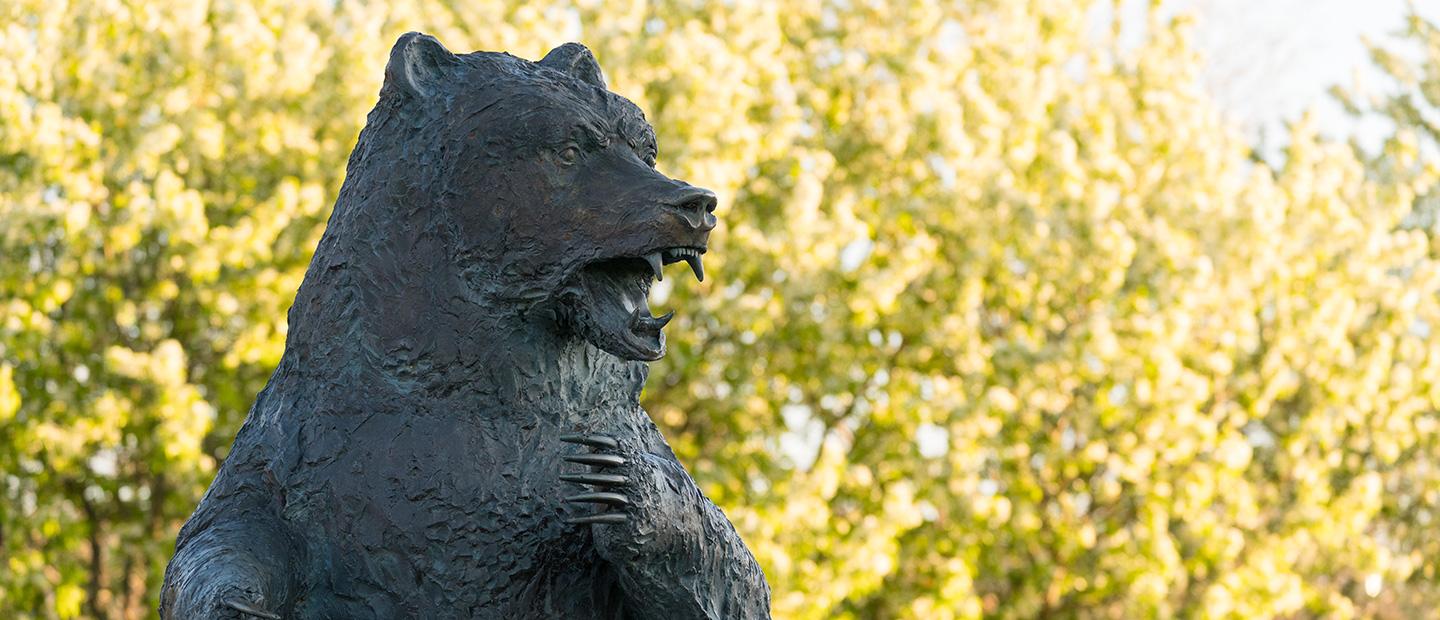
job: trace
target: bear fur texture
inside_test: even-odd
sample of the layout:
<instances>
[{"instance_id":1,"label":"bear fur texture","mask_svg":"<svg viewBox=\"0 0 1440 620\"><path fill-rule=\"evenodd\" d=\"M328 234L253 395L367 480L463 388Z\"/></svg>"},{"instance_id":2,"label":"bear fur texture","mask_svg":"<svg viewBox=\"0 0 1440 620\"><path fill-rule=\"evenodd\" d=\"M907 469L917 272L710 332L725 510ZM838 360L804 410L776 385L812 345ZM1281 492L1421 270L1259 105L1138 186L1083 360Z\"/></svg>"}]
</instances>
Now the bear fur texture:
<instances>
[{"instance_id":1,"label":"bear fur texture","mask_svg":"<svg viewBox=\"0 0 1440 620\"><path fill-rule=\"evenodd\" d=\"M768 618L769 591L760 568L722 512L703 496L638 402L649 362L663 356L666 316L652 317L645 294L666 263L684 262L703 279L702 254L715 223L713 194L656 172L654 131L635 104L609 91L591 51L575 43L561 46L536 63L501 53L452 54L428 35L401 36L391 54L380 96L350 158L343 188L289 316L288 344L279 366L252 408L216 478L181 532L165 577L159 612L163 618L406 618L601 619Z\"/></svg>"}]
</instances>

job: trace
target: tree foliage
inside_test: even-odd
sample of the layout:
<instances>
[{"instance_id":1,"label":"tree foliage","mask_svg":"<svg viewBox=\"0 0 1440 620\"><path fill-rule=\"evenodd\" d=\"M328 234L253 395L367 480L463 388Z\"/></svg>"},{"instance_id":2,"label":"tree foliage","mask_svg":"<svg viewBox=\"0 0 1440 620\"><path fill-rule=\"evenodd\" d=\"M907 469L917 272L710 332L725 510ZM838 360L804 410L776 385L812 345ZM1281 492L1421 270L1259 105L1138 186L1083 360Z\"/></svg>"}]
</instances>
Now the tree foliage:
<instances>
[{"instance_id":1,"label":"tree foliage","mask_svg":"<svg viewBox=\"0 0 1440 620\"><path fill-rule=\"evenodd\" d=\"M1281 167L1261 166L1203 95L1184 19L1095 28L1098 6L1082 0L873 3L752 2L286 1L18 0L0 6L0 615L21 618L146 616L175 537L283 349L286 311L337 190L345 159L377 91L388 46L406 29L430 31L453 49L502 49L530 59L569 39L593 48L614 87L648 110L660 136L661 167L720 193L722 218L707 283L657 286L654 303L678 309L668 358L655 366L645 403L708 494L726 509L769 573L777 618L836 618L1383 616L1440 606L1440 542L1427 534L1439 514L1440 354L1436 223L1416 216L1436 177L1416 124L1402 125L1382 155L1362 156L1297 124ZM1440 89L1432 71L1413 84L1433 107Z\"/></svg>"},{"instance_id":2,"label":"tree foliage","mask_svg":"<svg viewBox=\"0 0 1440 620\"><path fill-rule=\"evenodd\" d=\"M1374 90L1335 90L1342 103L1363 122L1379 119L1389 133L1376 149L1355 148L1365 162L1369 174L1378 184L1410 188L1411 208L1395 226L1412 235L1424 235L1430 258L1440 257L1440 129L1440 24L1426 19L1414 5L1395 45L1370 44L1373 62L1383 76ZM1433 534L1440 511L1440 471L1431 460L1440 450L1432 438L1435 390L1432 384L1430 415L1415 421L1427 439L1414 445L1415 455L1395 463L1394 493L1384 508L1385 520L1376 527L1397 547L1423 558L1440 558L1440 541ZM1392 610L1395 617L1421 617L1440 609L1440 563L1432 560L1418 567L1405 587L1387 591L1377 598L1376 607ZM1433 340L1430 321L1414 325ZM1434 294L1433 288L1414 291L1422 295Z\"/></svg>"}]
</instances>

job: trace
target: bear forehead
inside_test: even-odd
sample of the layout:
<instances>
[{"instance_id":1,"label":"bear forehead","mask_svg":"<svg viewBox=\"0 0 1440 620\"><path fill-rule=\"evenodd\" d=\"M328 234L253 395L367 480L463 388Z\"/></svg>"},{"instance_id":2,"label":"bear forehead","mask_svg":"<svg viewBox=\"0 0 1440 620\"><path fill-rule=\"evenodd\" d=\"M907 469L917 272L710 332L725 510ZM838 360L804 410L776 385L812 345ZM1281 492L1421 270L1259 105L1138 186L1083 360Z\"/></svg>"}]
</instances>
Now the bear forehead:
<instances>
[{"instance_id":1,"label":"bear forehead","mask_svg":"<svg viewBox=\"0 0 1440 620\"><path fill-rule=\"evenodd\" d=\"M537 138L549 145L569 141L601 142L618 139L635 148L655 148L655 133L641 109L623 96L569 78L549 69L539 69L555 75L510 76L479 84L467 94L459 94L455 112L474 122L503 132Z\"/></svg>"},{"instance_id":2,"label":"bear forehead","mask_svg":"<svg viewBox=\"0 0 1440 620\"><path fill-rule=\"evenodd\" d=\"M534 134L538 131L547 142L617 138L636 148L654 148L656 141L654 130L639 107L623 96L539 64L502 53L477 52L467 56L471 70L456 80L457 92L453 94L458 113L477 120L493 121L504 118L511 123L510 128Z\"/></svg>"}]
</instances>

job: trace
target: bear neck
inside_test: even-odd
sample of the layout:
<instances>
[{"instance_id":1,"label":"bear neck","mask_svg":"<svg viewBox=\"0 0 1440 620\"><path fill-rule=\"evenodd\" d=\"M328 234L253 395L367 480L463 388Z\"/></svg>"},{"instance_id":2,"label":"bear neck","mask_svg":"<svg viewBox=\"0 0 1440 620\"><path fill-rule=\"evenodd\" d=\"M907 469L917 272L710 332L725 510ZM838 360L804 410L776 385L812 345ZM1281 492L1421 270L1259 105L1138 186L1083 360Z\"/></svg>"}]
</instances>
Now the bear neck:
<instances>
[{"instance_id":1,"label":"bear neck","mask_svg":"<svg viewBox=\"0 0 1440 620\"><path fill-rule=\"evenodd\" d=\"M569 418L628 411L638 407L640 394L648 374L648 364L623 360L594 346L585 340L559 332L542 320L540 325L526 324L496 342L503 351L490 358L501 362L486 365L479 375L477 384L486 386L481 399L503 410L540 414L549 417Z\"/></svg>"},{"instance_id":2,"label":"bear neck","mask_svg":"<svg viewBox=\"0 0 1440 620\"><path fill-rule=\"evenodd\" d=\"M505 316L483 321L484 327L471 329L456 338L459 346L432 349L431 353L444 368L432 368L428 377L404 387L407 391L447 397L452 394L471 405L490 411L558 418L635 409L648 372L646 363L623 360L560 328L548 317L527 319L519 316Z\"/></svg>"},{"instance_id":3,"label":"bear neck","mask_svg":"<svg viewBox=\"0 0 1440 620\"><path fill-rule=\"evenodd\" d=\"M291 329L277 380L304 389L325 391L334 411L371 411L377 402L446 414L511 416L563 420L631 411L639 406L639 396L649 371L646 363L623 360L562 329L548 316L529 317L501 303L476 305L441 296L417 297L404 295L357 301L354 293L360 283L374 283L374 273L348 261L342 267L322 271L326 276L304 284L291 311Z\"/></svg>"}]
</instances>

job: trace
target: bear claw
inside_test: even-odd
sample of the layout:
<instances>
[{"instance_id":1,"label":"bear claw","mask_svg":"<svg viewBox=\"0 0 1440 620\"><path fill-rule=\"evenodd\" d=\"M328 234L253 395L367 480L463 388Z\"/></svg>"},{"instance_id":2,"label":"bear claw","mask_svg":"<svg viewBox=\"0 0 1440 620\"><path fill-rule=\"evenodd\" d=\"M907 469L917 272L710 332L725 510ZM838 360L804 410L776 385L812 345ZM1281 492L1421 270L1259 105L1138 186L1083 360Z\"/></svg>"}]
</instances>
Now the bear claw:
<instances>
[{"instance_id":1,"label":"bear claw","mask_svg":"<svg viewBox=\"0 0 1440 620\"><path fill-rule=\"evenodd\" d=\"M625 522L629 519L625 513L602 513L600 514L592 515L567 519L565 522L572 525L595 524L593 523L608 524L620 524Z\"/></svg>"},{"instance_id":2,"label":"bear claw","mask_svg":"<svg viewBox=\"0 0 1440 620\"><path fill-rule=\"evenodd\" d=\"M627 497L619 493L607 492L592 492L580 494L566 498L567 502L586 502L611 505L625 506L629 505L629 501Z\"/></svg>"},{"instance_id":3,"label":"bear claw","mask_svg":"<svg viewBox=\"0 0 1440 620\"><path fill-rule=\"evenodd\" d=\"M619 466L625 464L626 460L622 457L608 454L581 454L563 457L566 461L580 464L606 467Z\"/></svg>"},{"instance_id":4,"label":"bear claw","mask_svg":"<svg viewBox=\"0 0 1440 620\"><path fill-rule=\"evenodd\" d=\"M630 499L625 495L608 490L617 487L622 487L630 482L625 475L592 472L559 475L561 480L597 487L601 490L592 490L565 498L566 503L590 503L622 509L630 505ZM563 456L564 461L600 468L622 466L628 461L619 455L603 452L619 448L617 440L607 436L590 434L572 434L563 436L559 439L568 443L583 445L601 451ZM567 524L618 524L627 522L628 516L623 512L614 511L566 519Z\"/></svg>"},{"instance_id":5,"label":"bear claw","mask_svg":"<svg viewBox=\"0 0 1440 620\"><path fill-rule=\"evenodd\" d=\"M222 604L232 609L248 615L269 620L281 620L281 616L274 613L258 609L237 601L229 600L223 600Z\"/></svg>"},{"instance_id":6,"label":"bear claw","mask_svg":"<svg viewBox=\"0 0 1440 620\"><path fill-rule=\"evenodd\" d=\"M560 441L571 443L586 445L591 447L609 449L614 449L618 447L618 442L612 438L600 435L570 434L559 437Z\"/></svg>"},{"instance_id":7,"label":"bear claw","mask_svg":"<svg viewBox=\"0 0 1440 620\"><path fill-rule=\"evenodd\" d=\"M595 486L621 486L628 483L628 478L622 475L612 474L590 473L585 473L581 474L563 474L558 477L564 481L573 482Z\"/></svg>"}]
</instances>

